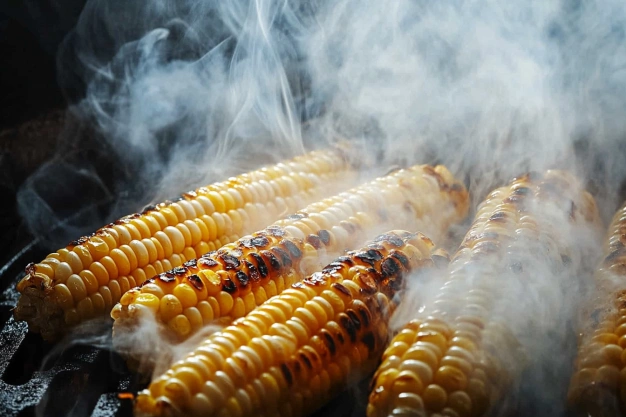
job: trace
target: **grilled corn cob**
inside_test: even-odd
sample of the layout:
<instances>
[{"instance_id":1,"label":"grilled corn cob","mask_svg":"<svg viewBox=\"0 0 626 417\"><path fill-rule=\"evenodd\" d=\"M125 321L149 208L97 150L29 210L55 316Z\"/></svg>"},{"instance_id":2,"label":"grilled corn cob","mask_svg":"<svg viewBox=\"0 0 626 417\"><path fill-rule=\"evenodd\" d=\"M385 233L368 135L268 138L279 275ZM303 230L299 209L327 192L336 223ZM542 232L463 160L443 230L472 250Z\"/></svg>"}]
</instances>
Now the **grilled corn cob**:
<instances>
[{"instance_id":1,"label":"grilled corn cob","mask_svg":"<svg viewBox=\"0 0 626 417\"><path fill-rule=\"evenodd\" d=\"M387 329L388 319L395 307L395 294L403 288L403 281L408 273L433 266L433 242L423 235L396 231L380 236L362 250L351 252L283 292L223 330L210 336L197 348L156 379L137 397L136 410L138 415L251 416L302 416L311 413L347 386L350 379L365 375L373 369L381 354L388 335Z\"/></svg>"},{"instance_id":2,"label":"grilled corn cob","mask_svg":"<svg viewBox=\"0 0 626 417\"><path fill-rule=\"evenodd\" d=\"M422 226L441 235L452 222L460 220L466 215L468 195L463 186L455 181L445 167L416 166L409 169L401 170L336 196L311 205L263 230L227 245L196 260L189 261L180 267L149 280L141 287L127 292L112 312L114 322L114 340L119 340L118 349L132 356L146 357L137 351L145 346L132 340L142 316L151 319L156 315L158 322L166 324L166 334L170 334L175 341L182 341L199 329L219 318L235 319L243 316L271 297L320 268L328 261L348 249L356 247L386 228L415 228ZM436 218L425 224L421 221L432 216Z\"/></svg>"},{"instance_id":3,"label":"grilled corn cob","mask_svg":"<svg viewBox=\"0 0 626 417\"><path fill-rule=\"evenodd\" d=\"M406 416L481 416L488 412L504 394L518 382L528 351L515 332L535 337L542 333L516 314L515 307L521 296L510 291L518 283L527 288L537 287L552 276L540 276L534 265L539 256L546 256L547 269L566 272L574 251L560 239L557 227L574 222L597 229L599 222L596 207L590 195L580 189L574 180L561 172L548 171L543 178L523 177L491 193L477 211L474 222L449 266L448 279L431 304L425 306L422 314L408 323L391 341L383 356L383 360L375 375L367 409L367 417ZM514 319L523 329L508 327Z\"/></svg>"},{"instance_id":4,"label":"grilled corn cob","mask_svg":"<svg viewBox=\"0 0 626 417\"><path fill-rule=\"evenodd\" d=\"M124 217L89 236L78 239L66 247L48 255L41 263L27 265L25 277L16 285L21 296L15 311L15 319L28 321L30 331L39 332L48 340L55 339L72 326L91 317L107 314L125 292L155 275L179 266L188 260L198 257L259 228L289 212L340 190L341 185L349 185L353 171L340 150L313 151L289 161L248 173L183 194L177 201L170 201L146 208L143 212Z\"/></svg>"},{"instance_id":5,"label":"grilled corn cob","mask_svg":"<svg viewBox=\"0 0 626 417\"><path fill-rule=\"evenodd\" d=\"M586 327L581 330L581 341L569 392L569 401L572 406L590 416L617 416L626 412L626 258L626 204L615 215L608 230L604 246L605 259L596 271L595 278L596 287L592 301L592 317L587 318Z\"/></svg>"}]
</instances>

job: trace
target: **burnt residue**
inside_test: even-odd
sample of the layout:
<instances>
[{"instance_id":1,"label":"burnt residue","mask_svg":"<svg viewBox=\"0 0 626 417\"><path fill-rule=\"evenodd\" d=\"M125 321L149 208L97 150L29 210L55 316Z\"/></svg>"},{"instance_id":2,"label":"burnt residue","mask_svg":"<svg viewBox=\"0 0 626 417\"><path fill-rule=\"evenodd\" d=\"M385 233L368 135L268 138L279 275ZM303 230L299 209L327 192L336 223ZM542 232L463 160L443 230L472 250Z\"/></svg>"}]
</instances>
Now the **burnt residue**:
<instances>
[{"instance_id":1,"label":"burnt residue","mask_svg":"<svg viewBox=\"0 0 626 417\"><path fill-rule=\"evenodd\" d=\"M260 281L261 277L259 271L255 265L250 262L246 260L244 263L248 272L248 276L252 282L256 282Z\"/></svg>"},{"instance_id":2,"label":"burnt residue","mask_svg":"<svg viewBox=\"0 0 626 417\"><path fill-rule=\"evenodd\" d=\"M262 258L268 263L269 263L270 267L273 271L277 272L281 270L282 266L278 259L272 252L268 251L261 251L260 253Z\"/></svg>"},{"instance_id":3,"label":"burnt residue","mask_svg":"<svg viewBox=\"0 0 626 417\"><path fill-rule=\"evenodd\" d=\"M289 255L286 251L279 247L275 247L271 249L271 250L280 261L285 268L290 268L293 264L293 262Z\"/></svg>"},{"instance_id":4,"label":"burnt residue","mask_svg":"<svg viewBox=\"0 0 626 417\"><path fill-rule=\"evenodd\" d=\"M187 268L182 266L178 266L180 267L176 267L171 270L172 273L178 276L184 276L187 272Z\"/></svg>"},{"instance_id":5,"label":"burnt residue","mask_svg":"<svg viewBox=\"0 0 626 417\"><path fill-rule=\"evenodd\" d=\"M302 257L302 253L298 246L291 241L287 239L284 239L279 243L286 248L291 256L296 259L300 259Z\"/></svg>"},{"instance_id":6,"label":"burnt residue","mask_svg":"<svg viewBox=\"0 0 626 417\"><path fill-rule=\"evenodd\" d=\"M170 283L176 281L176 275L170 272L164 272L166 273L159 274L157 278L159 280L165 283Z\"/></svg>"},{"instance_id":7,"label":"burnt residue","mask_svg":"<svg viewBox=\"0 0 626 417\"><path fill-rule=\"evenodd\" d=\"M200 258L199 258L197 263L201 266L205 268L212 268L218 266L219 262L212 257L216 254L212 253L204 255Z\"/></svg>"},{"instance_id":8,"label":"burnt residue","mask_svg":"<svg viewBox=\"0 0 626 417\"><path fill-rule=\"evenodd\" d=\"M222 285L222 290L230 294L234 294L237 290L237 286L236 285L230 278L227 278L223 280Z\"/></svg>"},{"instance_id":9,"label":"burnt residue","mask_svg":"<svg viewBox=\"0 0 626 417\"><path fill-rule=\"evenodd\" d=\"M282 363L280 367L286 382L287 382L288 386L292 386L294 381L293 375L289 367L286 363Z\"/></svg>"},{"instance_id":10,"label":"burnt residue","mask_svg":"<svg viewBox=\"0 0 626 417\"><path fill-rule=\"evenodd\" d=\"M370 249L362 252L355 253L354 257L372 266L376 265L376 262L382 260L383 256L380 251L374 249Z\"/></svg>"},{"instance_id":11,"label":"burnt residue","mask_svg":"<svg viewBox=\"0 0 626 417\"><path fill-rule=\"evenodd\" d=\"M311 234L306 237L306 242L310 244L316 249L318 250L322 248L322 242L318 235Z\"/></svg>"},{"instance_id":12,"label":"burnt residue","mask_svg":"<svg viewBox=\"0 0 626 417\"><path fill-rule=\"evenodd\" d=\"M337 351L337 347L335 341L333 337L328 330L324 329L320 330L321 338L324 342L326 347L332 356L334 356L335 355Z\"/></svg>"},{"instance_id":13,"label":"burnt residue","mask_svg":"<svg viewBox=\"0 0 626 417\"><path fill-rule=\"evenodd\" d=\"M346 287L340 283L335 283L330 286L335 289L342 294L347 297L351 297L352 296L350 290Z\"/></svg>"},{"instance_id":14,"label":"burnt residue","mask_svg":"<svg viewBox=\"0 0 626 417\"><path fill-rule=\"evenodd\" d=\"M269 272L268 268L264 260L260 254L252 252L253 253L247 254L256 262L256 266L261 277L264 278L268 276Z\"/></svg>"},{"instance_id":15,"label":"burnt residue","mask_svg":"<svg viewBox=\"0 0 626 417\"><path fill-rule=\"evenodd\" d=\"M204 287L204 285L202 281L198 275L194 274L193 274L186 278L187 279L191 285L199 291L201 291Z\"/></svg>"},{"instance_id":16,"label":"burnt residue","mask_svg":"<svg viewBox=\"0 0 626 417\"><path fill-rule=\"evenodd\" d=\"M245 287L247 286L250 280L249 276L244 272L242 271L237 271L235 275L238 282L239 282L240 286Z\"/></svg>"},{"instance_id":17,"label":"burnt residue","mask_svg":"<svg viewBox=\"0 0 626 417\"><path fill-rule=\"evenodd\" d=\"M235 269L239 267L240 265L240 260L235 256L231 254L225 253L219 255L219 257L223 263L225 269L228 270Z\"/></svg>"},{"instance_id":18,"label":"burnt residue","mask_svg":"<svg viewBox=\"0 0 626 417\"><path fill-rule=\"evenodd\" d=\"M330 242L331 238L330 234L327 230L323 229L318 232L318 235L321 240L324 244L324 245L328 246Z\"/></svg>"}]
</instances>

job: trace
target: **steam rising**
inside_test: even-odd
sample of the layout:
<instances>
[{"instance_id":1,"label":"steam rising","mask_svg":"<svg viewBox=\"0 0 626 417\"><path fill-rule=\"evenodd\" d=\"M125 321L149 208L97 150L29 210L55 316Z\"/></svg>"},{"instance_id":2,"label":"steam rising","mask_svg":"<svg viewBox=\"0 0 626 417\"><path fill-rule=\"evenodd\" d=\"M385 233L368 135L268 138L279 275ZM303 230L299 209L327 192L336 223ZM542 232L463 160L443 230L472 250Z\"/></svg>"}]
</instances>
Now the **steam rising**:
<instances>
[{"instance_id":1,"label":"steam rising","mask_svg":"<svg viewBox=\"0 0 626 417\"><path fill-rule=\"evenodd\" d=\"M95 121L106 148L115 158L123 175L106 191L119 196L108 217L113 218L185 190L344 137L360 141L365 157L381 151L380 171L392 165L432 162L445 163L456 175L464 175L475 205L494 187L523 172L557 167L572 170L591 185L605 219L616 209L626 171L626 40L626 10L618 0L474 1L389 1L371 0L334 2L260 1L168 1L90 0L59 54L62 84L70 94L84 86L86 93L71 110L82 120ZM573 314L572 304L575 294L558 279L541 282L539 293L511 288L522 307L542 305L531 297L556 303L553 309L515 311L522 327L532 312L552 323ZM21 211L34 230L41 232L44 215L57 222L54 206L38 186L58 165L67 166L63 151L29 181L20 194ZM551 356L553 345L538 343L536 354ZM537 262L537 275L553 276L541 268L550 263ZM579 236L577 242L595 243L590 236ZM102 184L97 173L90 170L94 183ZM551 380L535 381L545 390ZM74 208L93 201L82 198Z\"/></svg>"}]
</instances>

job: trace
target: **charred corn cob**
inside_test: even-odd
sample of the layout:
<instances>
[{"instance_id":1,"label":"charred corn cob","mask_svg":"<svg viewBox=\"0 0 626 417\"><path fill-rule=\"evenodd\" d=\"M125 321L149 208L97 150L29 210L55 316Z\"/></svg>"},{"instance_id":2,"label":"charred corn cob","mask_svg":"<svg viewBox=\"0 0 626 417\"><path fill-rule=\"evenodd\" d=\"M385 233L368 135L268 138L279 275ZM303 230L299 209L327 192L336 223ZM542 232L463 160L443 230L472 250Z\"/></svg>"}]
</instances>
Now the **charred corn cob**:
<instances>
[{"instance_id":1,"label":"charred corn cob","mask_svg":"<svg viewBox=\"0 0 626 417\"><path fill-rule=\"evenodd\" d=\"M227 322L245 315L271 297L320 268L328 261L348 249L356 247L386 228L415 228L422 226L441 235L452 222L460 220L466 215L468 195L463 186L455 181L445 167L416 166L409 169L401 170L349 191L311 205L263 230L227 245L196 260L191 260L180 267L149 280L141 287L127 292L112 312L114 322L114 340L120 341L117 349L133 356L146 357L136 351L146 345L132 341L137 325L144 317L149 320L156 316L157 321L166 325L166 330L176 341L184 340L197 330L219 318L227 318ZM432 216L427 225L422 221ZM130 343L126 342L127 335L131 338Z\"/></svg>"},{"instance_id":2,"label":"charred corn cob","mask_svg":"<svg viewBox=\"0 0 626 417\"><path fill-rule=\"evenodd\" d=\"M403 288L405 275L432 266L433 243L425 235L396 231L381 236L361 250L349 253L273 298L243 318L208 338L197 348L156 379L137 397L136 412L140 415L249 416L302 416L311 413L347 386L350 379L369 374L378 360L388 336L387 327L388 319L395 307L394 295Z\"/></svg>"},{"instance_id":3,"label":"charred corn cob","mask_svg":"<svg viewBox=\"0 0 626 417\"><path fill-rule=\"evenodd\" d=\"M569 401L574 408L590 416L617 416L626 412L626 271L626 204L615 215L609 228L604 245L605 259L596 271L594 295L591 300L593 315L586 318L585 326L581 330L581 340L575 365L575 370L570 384Z\"/></svg>"},{"instance_id":4,"label":"charred corn cob","mask_svg":"<svg viewBox=\"0 0 626 417\"><path fill-rule=\"evenodd\" d=\"M53 340L71 326L92 317L107 314L125 292L155 275L179 266L255 230L289 212L340 190L340 186L349 185L353 171L339 150L312 152L289 161L248 173L183 194L177 201L170 201L146 208L143 212L124 217L88 236L76 240L66 247L48 255L41 263L27 265L25 277L16 285L21 297L15 310L15 319L28 321L30 331L41 332L44 339Z\"/></svg>"},{"instance_id":5,"label":"charred corn cob","mask_svg":"<svg viewBox=\"0 0 626 417\"><path fill-rule=\"evenodd\" d=\"M424 307L423 313L412 320L397 333L384 353L382 363L375 374L367 410L367 417L405 416L481 416L488 412L507 391L517 382L525 363L525 357L531 354L522 342L519 334L537 337L543 333L532 327L532 321L514 316L529 313L515 310L515 306L522 303L520 294L510 292L518 283L529 290L554 276L539 275L540 270L565 271L575 253L570 246L559 240L559 232L569 223L580 223L582 227L596 228L598 224L597 210L591 196L580 189L573 179L560 172L549 171L543 178L523 177L491 193L477 211L474 222L449 266L447 281L432 302ZM540 256L545 256L545 269L537 270L534 265ZM520 325L514 329L508 325L515 319Z\"/></svg>"}]
</instances>

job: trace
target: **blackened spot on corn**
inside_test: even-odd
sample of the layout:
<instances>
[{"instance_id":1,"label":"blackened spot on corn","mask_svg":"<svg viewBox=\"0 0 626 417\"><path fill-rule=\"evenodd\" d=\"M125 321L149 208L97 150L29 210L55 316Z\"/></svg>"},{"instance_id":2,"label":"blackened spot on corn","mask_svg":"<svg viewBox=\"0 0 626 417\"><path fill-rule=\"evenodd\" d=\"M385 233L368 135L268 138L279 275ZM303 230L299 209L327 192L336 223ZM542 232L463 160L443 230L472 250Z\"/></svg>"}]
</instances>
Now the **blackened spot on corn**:
<instances>
[{"instance_id":1,"label":"blackened spot on corn","mask_svg":"<svg viewBox=\"0 0 626 417\"><path fill-rule=\"evenodd\" d=\"M198 259L198 263L203 267L209 268L214 267L219 265L219 264L216 260L209 257L209 254L207 254Z\"/></svg>"},{"instance_id":2,"label":"blackened spot on corn","mask_svg":"<svg viewBox=\"0 0 626 417\"><path fill-rule=\"evenodd\" d=\"M200 291L203 289L204 285L202 281L198 275L194 274L192 274L187 278L188 280L192 285L194 287L198 290Z\"/></svg>"},{"instance_id":3,"label":"blackened spot on corn","mask_svg":"<svg viewBox=\"0 0 626 417\"><path fill-rule=\"evenodd\" d=\"M250 279L246 273L242 271L237 271L236 273L236 277L239 283L242 287L246 287L248 284L250 280Z\"/></svg>"},{"instance_id":4,"label":"blackened spot on corn","mask_svg":"<svg viewBox=\"0 0 626 417\"><path fill-rule=\"evenodd\" d=\"M281 366L281 370L284 377L288 385L291 386L293 383L293 375L291 371L286 363L282 363Z\"/></svg>"},{"instance_id":5,"label":"blackened spot on corn","mask_svg":"<svg viewBox=\"0 0 626 417\"><path fill-rule=\"evenodd\" d=\"M237 287L236 285L231 279L227 278L223 280L222 290L230 294L236 293Z\"/></svg>"},{"instance_id":6,"label":"blackened spot on corn","mask_svg":"<svg viewBox=\"0 0 626 417\"><path fill-rule=\"evenodd\" d=\"M292 260L287 252L281 248L277 247L275 247L270 250L277 256L277 257L281 262L284 267L291 267L293 263Z\"/></svg>"},{"instance_id":7,"label":"blackened spot on corn","mask_svg":"<svg viewBox=\"0 0 626 417\"><path fill-rule=\"evenodd\" d=\"M397 261L390 256L382 261L381 266L382 275L385 277L389 277L394 276L400 272L401 268Z\"/></svg>"},{"instance_id":8,"label":"blackened spot on corn","mask_svg":"<svg viewBox=\"0 0 626 417\"><path fill-rule=\"evenodd\" d=\"M280 271L280 270L282 266L279 261L278 259L272 252L268 251L262 251L261 254L263 258L269 262L270 266L270 268L274 271Z\"/></svg>"},{"instance_id":9,"label":"blackened spot on corn","mask_svg":"<svg viewBox=\"0 0 626 417\"><path fill-rule=\"evenodd\" d=\"M303 280L303 282L307 284L312 286L316 286L325 285L327 281L326 276L326 275L320 272L316 272L311 275Z\"/></svg>"},{"instance_id":10,"label":"blackened spot on corn","mask_svg":"<svg viewBox=\"0 0 626 417\"><path fill-rule=\"evenodd\" d=\"M385 246L378 242L372 242L366 245L370 249L381 251L385 250Z\"/></svg>"},{"instance_id":11,"label":"blackened spot on corn","mask_svg":"<svg viewBox=\"0 0 626 417\"><path fill-rule=\"evenodd\" d=\"M351 293L350 290L341 284L339 283L335 283L330 286L340 292L346 296L351 297Z\"/></svg>"},{"instance_id":12,"label":"blackened spot on corn","mask_svg":"<svg viewBox=\"0 0 626 417\"><path fill-rule=\"evenodd\" d=\"M355 343L357 336L357 330L351 318L347 315L341 312L338 317L339 323L341 326L347 333L350 339L351 343Z\"/></svg>"},{"instance_id":13,"label":"blackened spot on corn","mask_svg":"<svg viewBox=\"0 0 626 417\"><path fill-rule=\"evenodd\" d=\"M367 347L370 352L374 351L376 347L376 339L374 335L370 330L369 332L365 333L361 338L361 342Z\"/></svg>"},{"instance_id":14,"label":"blackened spot on corn","mask_svg":"<svg viewBox=\"0 0 626 417\"><path fill-rule=\"evenodd\" d=\"M314 369L313 368L312 363L308 356L304 353L300 353L299 356L302 363L310 370Z\"/></svg>"},{"instance_id":15,"label":"blackened spot on corn","mask_svg":"<svg viewBox=\"0 0 626 417\"><path fill-rule=\"evenodd\" d=\"M577 208L575 203L573 202L575 201L571 201L569 213L569 216L571 220L575 220L576 218L576 212Z\"/></svg>"},{"instance_id":16,"label":"blackened spot on corn","mask_svg":"<svg viewBox=\"0 0 626 417\"><path fill-rule=\"evenodd\" d=\"M165 283L169 283L174 281L176 280L176 276L173 273L169 272L164 272L166 273L159 274L158 277L159 280Z\"/></svg>"},{"instance_id":17,"label":"blackened spot on corn","mask_svg":"<svg viewBox=\"0 0 626 417\"><path fill-rule=\"evenodd\" d=\"M275 237L281 237L285 235L286 234L285 230L278 226L270 226L265 229L268 234Z\"/></svg>"},{"instance_id":18,"label":"blackened spot on corn","mask_svg":"<svg viewBox=\"0 0 626 417\"><path fill-rule=\"evenodd\" d=\"M361 321L364 327L369 327L371 320L371 316L369 311L360 305L357 309L361 319Z\"/></svg>"},{"instance_id":19,"label":"blackened spot on corn","mask_svg":"<svg viewBox=\"0 0 626 417\"><path fill-rule=\"evenodd\" d=\"M184 263L183 264L184 267L191 268L197 268L197 259L194 258L194 259L189 260Z\"/></svg>"},{"instance_id":20,"label":"blackened spot on corn","mask_svg":"<svg viewBox=\"0 0 626 417\"><path fill-rule=\"evenodd\" d=\"M526 187L520 187L516 189L515 189L513 193L513 194L518 195L526 195L530 193L530 188Z\"/></svg>"},{"instance_id":21,"label":"blackened spot on corn","mask_svg":"<svg viewBox=\"0 0 626 417\"><path fill-rule=\"evenodd\" d=\"M330 234L327 230L323 229L317 233L323 243L327 246L330 242L331 237Z\"/></svg>"},{"instance_id":22,"label":"blackened spot on corn","mask_svg":"<svg viewBox=\"0 0 626 417\"><path fill-rule=\"evenodd\" d=\"M357 229L355 225L353 223L343 220L345 221L340 221L339 225L351 235L355 234Z\"/></svg>"},{"instance_id":23,"label":"blackened spot on corn","mask_svg":"<svg viewBox=\"0 0 626 417\"><path fill-rule=\"evenodd\" d=\"M335 355L337 350L337 349L333 336L326 329L322 329L321 332L322 339L325 343L325 344L331 355Z\"/></svg>"},{"instance_id":24,"label":"blackened spot on corn","mask_svg":"<svg viewBox=\"0 0 626 417\"><path fill-rule=\"evenodd\" d=\"M250 256L253 257L256 262L258 270L262 278L263 277L264 278L268 276L269 272L266 264L262 257L259 254L255 253L250 253Z\"/></svg>"},{"instance_id":25,"label":"blackened spot on corn","mask_svg":"<svg viewBox=\"0 0 626 417\"><path fill-rule=\"evenodd\" d=\"M344 264L337 262L332 262L322 269L323 274L324 273L333 273L341 270L344 266Z\"/></svg>"},{"instance_id":26,"label":"blackened spot on corn","mask_svg":"<svg viewBox=\"0 0 626 417\"><path fill-rule=\"evenodd\" d=\"M221 254L221 258L224 263L224 265L225 269L229 270L230 269L234 269L240 266L240 262L238 258L230 254Z\"/></svg>"},{"instance_id":27,"label":"blackened spot on corn","mask_svg":"<svg viewBox=\"0 0 626 417\"><path fill-rule=\"evenodd\" d=\"M116 220L112 223L115 225L122 225L127 224L131 221L127 218L123 218Z\"/></svg>"},{"instance_id":28,"label":"blackened spot on corn","mask_svg":"<svg viewBox=\"0 0 626 417\"><path fill-rule=\"evenodd\" d=\"M148 284L151 284L155 282L155 279L153 278L149 278L151 279L148 279L139 285L139 287L142 287Z\"/></svg>"},{"instance_id":29,"label":"blackened spot on corn","mask_svg":"<svg viewBox=\"0 0 626 417\"><path fill-rule=\"evenodd\" d=\"M489 220L491 221L498 222L502 222L506 221L507 215L505 212L497 212L490 216Z\"/></svg>"},{"instance_id":30,"label":"blackened spot on corn","mask_svg":"<svg viewBox=\"0 0 626 417\"><path fill-rule=\"evenodd\" d=\"M251 248L253 247L252 243L252 239L245 239L243 238L239 240L238 246L242 246L247 248Z\"/></svg>"},{"instance_id":31,"label":"blackened spot on corn","mask_svg":"<svg viewBox=\"0 0 626 417\"><path fill-rule=\"evenodd\" d=\"M374 294L378 291L378 287L375 281L370 274L365 273L365 274L362 273L358 275L360 283L361 291L366 294Z\"/></svg>"},{"instance_id":32,"label":"blackened spot on corn","mask_svg":"<svg viewBox=\"0 0 626 417\"><path fill-rule=\"evenodd\" d=\"M440 189L444 189L447 188L447 184L444 179L433 167L429 166L425 166L423 169L426 173L434 177L436 180Z\"/></svg>"},{"instance_id":33,"label":"blackened spot on corn","mask_svg":"<svg viewBox=\"0 0 626 417\"><path fill-rule=\"evenodd\" d=\"M405 269L409 269L410 265L408 257L402 252L394 249L390 253L390 257L391 257L398 261Z\"/></svg>"},{"instance_id":34,"label":"blackened spot on corn","mask_svg":"<svg viewBox=\"0 0 626 417\"><path fill-rule=\"evenodd\" d=\"M369 250L355 254L355 257L370 265L375 265L375 263L383 258L382 254L377 250L373 249L369 249Z\"/></svg>"},{"instance_id":35,"label":"blackened spot on corn","mask_svg":"<svg viewBox=\"0 0 626 417\"><path fill-rule=\"evenodd\" d=\"M300 220L308 216L304 213L296 213L288 216L286 219L291 220Z\"/></svg>"},{"instance_id":36,"label":"blackened spot on corn","mask_svg":"<svg viewBox=\"0 0 626 417\"><path fill-rule=\"evenodd\" d=\"M511 195L503 200L504 203L511 203L517 205L519 205L524 202L524 196L522 195Z\"/></svg>"},{"instance_id":37,"label":"blackened spot on corn","mask_svg":"<svg viewBox=\"0 0 626 417\"><path fill-rule=\"evenodd\" d=\"M251 244L256 247L266 247L270 243L268 238L264 236L258 236L251 239Z\"/></svg>"},{"instance_id":38,"label":"blackened spot on corn","mask_svg":"<svg viewBox=\"0 0 626 417\"><path fill-rule=\"evenodd\" d=\"M250 262L245 260L245 264L247 268L249 278L254 282L258 282L261 278L258 269Z\"/></svg>"},{"instance_id":39,"label":"blackened spot on corn","mask_svg":"<svg viewBox=\"0 0 626 417\"><path fill-rule=\"evenodd\" d=\"M350 309L346 311L347 316L348 315L357 331L360 330L361 326L361 321L358 315L354 310Z\"/></svg>"},{"instance_id":40,"label":"blackened spot on corn","mask_svg":"<svg viewBox=\"0 0 626 417\"><path fill-rule=\"evenodd\" d=\"M321 239L316 235L312 234L311 234L306 237L306 242L310 244L316 249L318 250L321 249L322 245Z\"/></svg>"},{"instance_id":41,"label":"blackened spot on corn","mask_svg":"<svg viewBox=\"0 0 626 417\"><path fill-rule=\"evenodd\" d=\"M292 242L289 240L285 239L280 242L281 246L282 245L286 248L293 258L298 259L302 257L302 253L298 246L296 245Z\"/></svg>"},{"instance_id":42,"label":"blackened spot on corn","mask_svg":"<svg viewBox=\"0 0 626 417\"><path fill-rule=\"evenodd\" d=\"M187 272L187 268L180 266L172 269L172 272L178 276L182 276L186 274Z\"/></svg>"}]
</instances>

